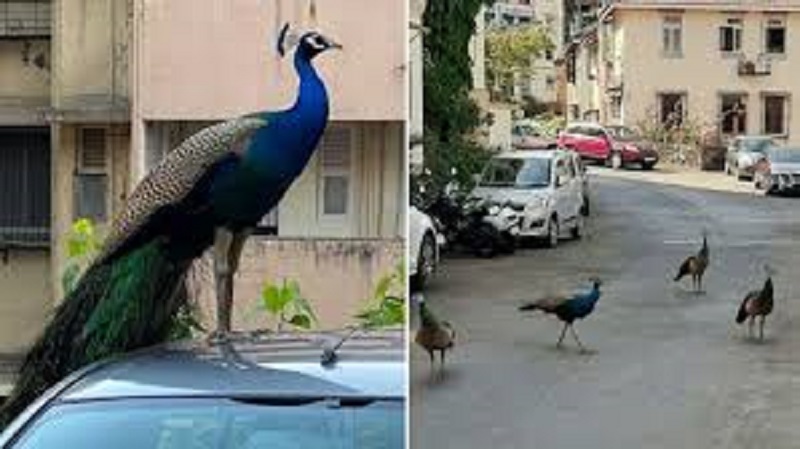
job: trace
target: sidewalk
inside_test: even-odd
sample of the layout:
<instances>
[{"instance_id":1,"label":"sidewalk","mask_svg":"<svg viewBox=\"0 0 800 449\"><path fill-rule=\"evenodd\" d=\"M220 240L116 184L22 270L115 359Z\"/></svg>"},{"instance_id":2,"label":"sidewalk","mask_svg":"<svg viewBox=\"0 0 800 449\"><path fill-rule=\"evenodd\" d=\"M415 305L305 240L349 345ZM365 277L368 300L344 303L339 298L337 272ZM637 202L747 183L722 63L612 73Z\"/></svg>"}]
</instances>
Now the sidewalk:
<instances>
[{"instance_id":1,"label":"sidewalk","mask_svg":"<svg viewBox=\"0 0 800 449\"><path fill-rule=\"evenodd\" d=\"M650 171L643 171L635 168L631 169L614 170L601 167L589 167L589 175L632 180L700 189L725 192L744 193L755 195L763 195L761 191L756 190L752 181L739 181L733 176L729 176L720 171L702 171L690 168L665 165L656 167Z\"/></svg>"}]
</instances>

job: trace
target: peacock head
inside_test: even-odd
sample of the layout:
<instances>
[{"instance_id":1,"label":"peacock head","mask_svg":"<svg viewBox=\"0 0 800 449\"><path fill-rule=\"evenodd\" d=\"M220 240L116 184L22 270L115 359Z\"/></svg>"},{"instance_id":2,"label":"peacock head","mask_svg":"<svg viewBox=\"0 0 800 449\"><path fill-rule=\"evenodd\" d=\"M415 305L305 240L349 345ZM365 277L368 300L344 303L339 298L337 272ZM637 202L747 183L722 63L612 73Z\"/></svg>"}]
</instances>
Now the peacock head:
<instances>
[{"instance_id":1,"label":"peacock head","mask_svg":"<svg viewBox=\"0 0 800 449\"><path fill-rule=\"evenodd\" d=\"M602 281L600 278L596 277L591 277L589 280L595 289L599 289L602 285Z\"/></svg>"},{"instance_id":2,"label":"peacock head","mask_svg":"<svg viewBox=\"0 0 800 449\"><path fill-rule=\"evenodd\" d=\"M342 46L331 39L323 35L316 31L309 31L300 36L289 30L289 24L287 23L282 27L278 41L278 51L281 57L285 55L289 47L297 46L297 55L305 59L309 60L326 51L334 49L342 49Z\"/></svg>"}]
</instances>

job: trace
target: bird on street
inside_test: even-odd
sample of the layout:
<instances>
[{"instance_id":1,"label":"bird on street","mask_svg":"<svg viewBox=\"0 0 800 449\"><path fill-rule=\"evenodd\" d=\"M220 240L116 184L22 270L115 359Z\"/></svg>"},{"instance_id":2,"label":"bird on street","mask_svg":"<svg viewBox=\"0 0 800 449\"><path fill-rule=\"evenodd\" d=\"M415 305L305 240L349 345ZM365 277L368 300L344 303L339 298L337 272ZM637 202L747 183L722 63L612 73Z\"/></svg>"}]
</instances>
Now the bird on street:
<instances>
[{"instance_id":1,"label":"bird on street","mask_svg":"<svg viewBox=\"0 0 800 449\"><path fill-rule=\"evenodd\" d=\"M696 292L702 292L702 282L703 276L710 262L709 248L708 246L706 233L704 231L702 247L696 255L688 256L681 265L674 280L676 282L680 281L685 275L691 275L692 279L692 285Z\"/></svg>"},{"instance_id":2,"label":"bird on street","mask_svg":"<svg viewBox=\"0 0 800 449\"><path fill-rule=\"evenodd\" d=\"M455 344L455 331L452 325L447 321L441 320L435 316L433 312L429 309L422 295L418 293L415 298L419 308L420 326L416 332L415 338L415 342L424 349L429 354L432 371L435 366L435 356L434 354L437 350L440 354L441 370L444 370L446 351L451 350Z\"/></svg>"},{"instance_id":3,"label":"bird on street","mask_svg":"<svg viewBox=\"0 0 800 449\"><path fill-rule=\"evenodd\" d=\"M741 303L736 318L736 323L741 324L748 320L748 337L753 338L753 330L756 319L759 319L759 340L763 341L764 335L764 326L766 317L772 313L774 305L774 291L772 277L773 272L769 266L765 266L767 277L761 289L750 291L745 297Z\"/></svg>"},{"instance_id":4,"label":"bird on street","mask_svg":"<svg viewBox=\"0 0 800 449\"><path fill-rule=\"evenodd\" d=\"M564 338L568 327L582 352L587 352L586 348L582 344L574 328L574 321L583 319L593 313L595 307L601 296L600 288L602 284L601 280L597 278L590 279L592 287L589 291L570 295L562 295L543 298L536 301L527 303L520 306L519 310L524 312L540 310L545 313L554 315L564 323L560 336L557 343L557 347L561 347Z\"/></svg>"}]
</instances>

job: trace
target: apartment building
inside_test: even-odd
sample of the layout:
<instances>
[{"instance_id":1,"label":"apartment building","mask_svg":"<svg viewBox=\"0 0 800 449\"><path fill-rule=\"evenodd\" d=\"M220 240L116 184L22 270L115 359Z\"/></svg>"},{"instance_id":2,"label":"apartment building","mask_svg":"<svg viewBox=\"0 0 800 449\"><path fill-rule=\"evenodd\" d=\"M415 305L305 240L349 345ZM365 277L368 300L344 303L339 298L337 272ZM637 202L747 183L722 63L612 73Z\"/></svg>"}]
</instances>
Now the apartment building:
<instances>
[{"instance_id":1,"label":"apartment building","mask_svg":"<svg viewBox=\"0 0 800 449\"><path fill-rule=\"evenodd\" d=\"M20 0L0 2L0 354L17 352L37 334L52 309L60 288L60 267L64 257L65 237L71 223L79 216L104 221L118 209L128 187L129 113L127 91L129 11L127 0L78 0L72 1Z\"/></svg>"},{"instance_id":2,"label":"apartment building","mask_svg":"<svg viewBox=\"0 0 800 449\"><path fill-rule=\"evenodd\" d=\"M557 80L556 59L562 51L564 19L564 2L560 0L506 0L496 2L484 11L485 25L488 29L530 25L538 25L546 27L554 45L553 49L547 51L539 57L532 60L532 69L530 73L516 75L513 86L508 86L508 92L515 101L521 101L527 97L532 97L545 104L554 104L557 99Z\"/></svg>"},{"instance_id":3,"label":"apartment building","mask_svg":"<svg viewBox=\"0 0 800 449\"><path fill-rule=\"evenodd\" d=\"M723 137L746 133L771 135L790 144L800 144L800 86L796 81L800 60L800 46L794 45L790 37L800 26L800 1L706 1L621 0L607 3L601 10L597 27L587 31L569 53L571 62L568 108L573 119L594 119L605 122L635 125L644 121L653 121L670 126L689 120L705 129L718 131Z\"/></svg>"}]
</instances>

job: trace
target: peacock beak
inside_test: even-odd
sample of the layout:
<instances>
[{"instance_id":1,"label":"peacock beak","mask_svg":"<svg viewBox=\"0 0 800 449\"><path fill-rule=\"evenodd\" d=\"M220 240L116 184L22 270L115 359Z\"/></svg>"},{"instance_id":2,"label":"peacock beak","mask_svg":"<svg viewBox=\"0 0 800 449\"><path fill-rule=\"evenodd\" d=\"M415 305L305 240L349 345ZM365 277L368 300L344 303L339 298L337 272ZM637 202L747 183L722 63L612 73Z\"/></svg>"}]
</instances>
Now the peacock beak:
<instances>
[{"instance_id":1,"label":"peacock beak","mask_svg":"<svg viewBox=\"0 0 800 449\"><path fill-rule=\"evenodd\" d=\"M328 38L326 38L327 47L328 49L343 50L343 46L337 42L332 40Z\"/></svg>"}]
</instances>

